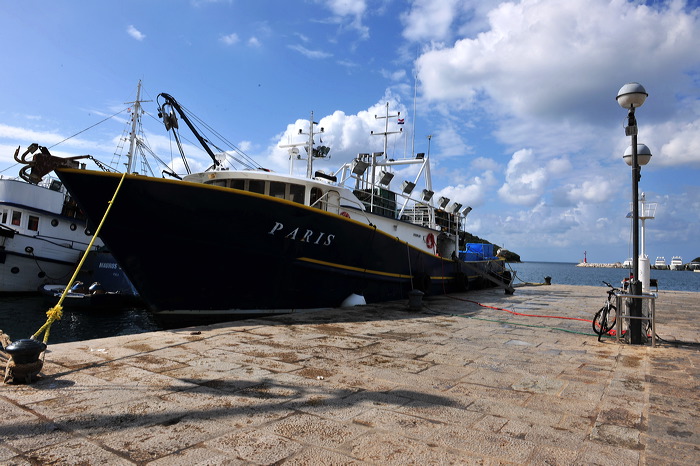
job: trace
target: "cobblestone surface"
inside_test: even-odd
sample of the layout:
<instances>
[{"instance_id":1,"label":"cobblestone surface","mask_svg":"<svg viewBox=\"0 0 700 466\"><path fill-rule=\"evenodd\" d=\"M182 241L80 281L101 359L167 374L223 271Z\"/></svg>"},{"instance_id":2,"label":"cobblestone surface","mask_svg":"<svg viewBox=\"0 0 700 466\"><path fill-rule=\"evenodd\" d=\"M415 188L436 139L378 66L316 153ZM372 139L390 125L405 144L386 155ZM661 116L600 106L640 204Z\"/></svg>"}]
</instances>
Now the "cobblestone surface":
<instances>
[{"instance_id":1,"label":"cobblestone surface","mask_svg":"<svg viewBox=\"0 0 700 466\"><path fill-rule=\"evenodd\" d=\"M614 338L596 339L589 321L605 299L605 288L555 285L518 287L513 296L494 289L449 296L425 297L421 311L410 311L406 302L298 314L49 346L40 378L31 384L0 386L0 463L5 464L316 464L697 464L700 453L700 293L661 291L656 301L658 346L621 344Z\"/></svg>"}]
</instances>

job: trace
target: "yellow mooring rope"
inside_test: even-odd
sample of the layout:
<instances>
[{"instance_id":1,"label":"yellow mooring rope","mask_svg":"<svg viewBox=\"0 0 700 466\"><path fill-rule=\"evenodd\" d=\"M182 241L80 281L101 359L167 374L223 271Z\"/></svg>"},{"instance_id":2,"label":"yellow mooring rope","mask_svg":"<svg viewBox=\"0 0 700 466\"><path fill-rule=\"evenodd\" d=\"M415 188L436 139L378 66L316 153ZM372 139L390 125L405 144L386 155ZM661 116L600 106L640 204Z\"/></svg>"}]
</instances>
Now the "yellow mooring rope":
<instances>
[{"instance_id":1,"label":"yellow mooring rope","mask_svg":"<svg viewBox=\"0 0 700 466\"><path fill-rule=\"evenodd\" d=\"M103 225L108 215L125 178L126 174L125 172L121 178L112 198L109 202L106 210L95 232L76 269L69 282L65 288L57 304L47 311L47 321L31 338L36 340L42 332L45 332L43 341L46 345L48 341L51 325L56 321L62 319L62 305L64 300L71 288L75 280L85 261L87 256L100 232Z\"/></svg>"}]
</instances>

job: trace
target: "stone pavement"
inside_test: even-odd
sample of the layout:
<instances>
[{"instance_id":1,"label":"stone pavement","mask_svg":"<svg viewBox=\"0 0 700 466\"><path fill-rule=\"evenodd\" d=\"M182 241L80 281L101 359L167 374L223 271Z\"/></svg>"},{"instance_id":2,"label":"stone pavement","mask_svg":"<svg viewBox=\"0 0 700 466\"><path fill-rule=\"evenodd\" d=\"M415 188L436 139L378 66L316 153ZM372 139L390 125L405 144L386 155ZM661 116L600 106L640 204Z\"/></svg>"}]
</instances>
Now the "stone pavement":
<instances>
[{"instance_id":1,"label":"stone pavement","mask_svg":"<svg viewBox=\"0 0 700 466\"><path fill-rule=\"evenodd\" d=\"M700 302L698 293L661 291L657 303L658 334L664 339L655 348L619 343L611 337L598 342L588 321L520 316L478 304L529 314L590 320L606 298L604 287L554 285L518 287L512 297L494 289L425 299L421 311L409 311L406 301L357 308L302 313L193 328L50 345L40 379L30 385L0 385L0 464L147 464L152 465L329 464L697 464L700 457Z\"/></svg>"}]
</instances>

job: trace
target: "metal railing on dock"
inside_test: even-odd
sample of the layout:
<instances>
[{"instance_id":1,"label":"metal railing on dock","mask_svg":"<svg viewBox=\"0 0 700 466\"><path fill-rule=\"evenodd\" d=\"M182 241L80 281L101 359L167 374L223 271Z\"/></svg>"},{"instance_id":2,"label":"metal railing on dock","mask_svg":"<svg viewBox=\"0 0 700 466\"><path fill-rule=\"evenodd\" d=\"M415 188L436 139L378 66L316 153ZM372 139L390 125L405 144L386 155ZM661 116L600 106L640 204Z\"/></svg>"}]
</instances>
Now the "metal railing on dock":
<instances>
[{"instance_id":1,"label":"metal railing on dock","mask_svg":"<svg viewBox=\"0 0 700 466\"><path fill-rule=\"evenodd\" d=\"M623 320L628 320L628 333L631 320L635 320L646 321L650 323L651 331L651 346L655 348L656 338L655 311L655 301L658 296L658 293L643 293L640 295L634 295L624 292L615 292L616 304L618 314L616 320L616 337L619 344L623 328ZM635 299L647 300L649 304L649 310L648 315L634 316L630 315L630 310ZM627 300L624 307L623 306L623 299Z\"/></svg>"}]
</instances>

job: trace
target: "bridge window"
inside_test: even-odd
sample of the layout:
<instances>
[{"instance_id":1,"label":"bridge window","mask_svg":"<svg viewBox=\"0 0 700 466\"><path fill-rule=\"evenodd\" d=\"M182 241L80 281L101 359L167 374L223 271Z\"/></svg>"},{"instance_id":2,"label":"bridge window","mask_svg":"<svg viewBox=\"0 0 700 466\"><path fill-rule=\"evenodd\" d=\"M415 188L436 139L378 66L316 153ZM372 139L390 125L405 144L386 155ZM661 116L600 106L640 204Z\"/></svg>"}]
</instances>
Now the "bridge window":
<instances>
[{"instance_id":1,"label":"bridge window","mask_svg":"<svg viewBox=\"0 0 700 466\"><path fill-rule=\"evenodd\" d=\"M234 179L233 180L229 180L228 179L229 183L228 187L241 190L245 190L245 180L241 179Z\"/></svg>"},{"instance_id":2,"label":"bridge window","mask_svg":"<svg viewBox=\"0 0 700 466\"><path fill-rule=\"evenodd\" d=\"M265 182L261 180L249 180L248 183L248 191L256 193L263 194L265 193Z\"/></svg>"},{"instance_id":3,"label":"bridge window","mask_svg":"<svg viewBox=\"0 0 700 466\"><path fill-rule=\"evenodd\" d=\"M18 211L12 211L12 219L11 221L12 225L19 226L21 222L21 219L22 213Z\"/></svg>"},{"instance_id":4,"label":"bridge window","mask_svg":"<svg viewBox=\"0 0 700 466\"><path fill-rule=\"evenodd\" d=\"M325 211L324 201L318 201L323 197L323 192L320 188L312 187L310 194L310 205L314 207L318 208Z\"/></svg>"},{"instance_id":5,"label":"bridge window","mask_svg":"<svg viewBox=\"0 0 700 466\"><path fill-rule=\"evenodd\" d=\"M279 198L285 199L285 192L286 184L281 182L269 182L269 196Z\"/></svg>"},{"instance_id":6,"label":"bridge window","mask_svg":"<svg viewBox=\"0 0 700 466\"><path fill-rule=\"evenodd\" d=\"M288 199L294 202L300 203L304 203L304 194L305 190L303 185L291 184L289 186L289 195Z\"/></svg>"}]
</instances>

